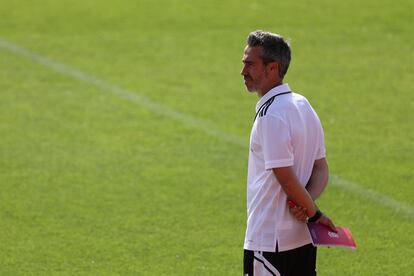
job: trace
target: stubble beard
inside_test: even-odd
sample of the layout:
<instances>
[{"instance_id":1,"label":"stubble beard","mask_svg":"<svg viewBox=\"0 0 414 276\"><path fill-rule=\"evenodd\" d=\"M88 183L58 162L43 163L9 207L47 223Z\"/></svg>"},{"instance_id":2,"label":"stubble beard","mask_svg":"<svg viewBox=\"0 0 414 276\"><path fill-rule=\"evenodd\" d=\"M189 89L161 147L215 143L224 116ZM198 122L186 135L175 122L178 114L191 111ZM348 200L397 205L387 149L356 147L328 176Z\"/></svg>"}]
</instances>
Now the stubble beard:
<instances>
[{"instance_id":1,"label":"stubble beard","mask_svg":"<svg viewBox=\"0 0 414 276\"><path fill-rule=\"evenodd\" d=\"M245 77L244 78L244 83L246 87L247 91L247 92L252 93L256 92L256 90L253 83L253 79L251 77L247 76ZM251 85L247 84L250 83Z\"/></svg>"}]
</instances>

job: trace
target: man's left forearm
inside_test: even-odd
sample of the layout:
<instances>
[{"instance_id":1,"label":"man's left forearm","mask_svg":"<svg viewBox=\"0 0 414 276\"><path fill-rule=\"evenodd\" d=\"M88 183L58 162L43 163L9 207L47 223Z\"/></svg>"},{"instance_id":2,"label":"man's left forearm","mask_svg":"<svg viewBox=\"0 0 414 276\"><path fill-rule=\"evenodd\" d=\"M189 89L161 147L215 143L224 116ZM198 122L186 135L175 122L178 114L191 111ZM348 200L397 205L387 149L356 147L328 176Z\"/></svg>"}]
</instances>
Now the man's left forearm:
<instances>
[{"instance_id":1,"label":"man's left forearm","mask_svg":"<svg viewBox=\"0 0 414 276\"><path fill-rule=\"evenodd\" d=\"M316 200L324 190L327 185L329 177L329 171L327 162L325 158L323 158L315 161L311 176L306 186L306 188L311 196L313 200Z\"/></svg>"}]
</instances>

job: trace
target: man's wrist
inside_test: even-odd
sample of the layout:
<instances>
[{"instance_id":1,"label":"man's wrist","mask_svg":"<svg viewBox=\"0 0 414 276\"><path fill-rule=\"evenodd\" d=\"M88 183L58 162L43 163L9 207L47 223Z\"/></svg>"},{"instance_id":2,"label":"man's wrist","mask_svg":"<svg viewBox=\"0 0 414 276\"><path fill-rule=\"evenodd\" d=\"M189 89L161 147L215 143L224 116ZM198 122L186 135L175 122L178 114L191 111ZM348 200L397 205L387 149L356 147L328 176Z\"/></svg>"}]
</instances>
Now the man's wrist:
<instances>
[{"instance_id":1,"label":"man's wrist","mask_svg":"<svg viewBox=\"0 0 414 276\"><path fill-rule=\"evenodd\" d=\"M308 222L314 222L318 221L321 216L323 215L321 211L318 208L316 212L312 217L308 218Z\"/></svg>"}]
</instances>

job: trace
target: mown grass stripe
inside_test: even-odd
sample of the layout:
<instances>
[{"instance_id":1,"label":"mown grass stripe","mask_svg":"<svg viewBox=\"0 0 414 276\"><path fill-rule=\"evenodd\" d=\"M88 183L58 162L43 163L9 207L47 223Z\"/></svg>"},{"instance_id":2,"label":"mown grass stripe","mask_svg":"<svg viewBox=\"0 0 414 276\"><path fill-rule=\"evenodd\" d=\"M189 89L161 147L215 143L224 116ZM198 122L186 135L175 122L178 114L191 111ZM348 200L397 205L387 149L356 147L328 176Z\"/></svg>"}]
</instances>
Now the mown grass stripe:
<instances>
[{"instance_id":1,"label":"mown grass stripe","mask_svg":"<svg viewBox=\"0 0 414 276\"><path fill-rule=\"evenodd\" d=\"M184 124L201 130L208 134L230 143L245 147L247 146L247 140L242 139L238 136L233 135L223 132L210 123L196 118L168 107L160 104L134 92L109 83L74 68L48 58L10 42L4 39L0 38L0 47L19 56L26 58L64 75L80 80L97 87L103 90L111 93L123 99L137 104L158 114L174 119L179 122Z\"/></svg>"},{"instance_id":2,"label":"mown grass stripe","mask_svg":"<svg viewBox=\"0 0 414 276\"><path fill-rule=\"evenodd\" d=\"M32 51L30 51L3 38L0 38L0 48L25 58L31 60L62 74L88 83L128 101L135 103L158 114L166 116L186 125L196 128L203 131L208 134L218 138L226 142L246 148L247 144L247 140L235 135L223 131L217 128L212 124L206 121L202 120L160 104L143 96L138 94L134 91L127 90L102 80L59 62L50 59ZM331 182L332 184L346 191L350 192L370 201L388 208L399 214L414 219L414 208L403 202L398 201L388 196L364 187L354 182L343 179L337 176L331 176Z\"/></svg>"}]
</instances>

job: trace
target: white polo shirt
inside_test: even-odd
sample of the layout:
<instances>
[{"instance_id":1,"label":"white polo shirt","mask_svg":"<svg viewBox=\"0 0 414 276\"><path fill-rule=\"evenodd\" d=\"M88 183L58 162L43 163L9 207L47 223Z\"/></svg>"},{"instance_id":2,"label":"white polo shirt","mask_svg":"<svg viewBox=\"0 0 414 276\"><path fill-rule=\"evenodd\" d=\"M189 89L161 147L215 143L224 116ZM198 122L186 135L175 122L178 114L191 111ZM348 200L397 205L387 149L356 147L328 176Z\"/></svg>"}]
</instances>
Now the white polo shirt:
<instances>
[{"instance_id":1,"label":"white polo shirt","mask_svg":"<svg viewBox=\"0 0 414 276\"><path fill-rule=\"evenodd\" d=\"M290 250L311 243L305 223L299 221L291 214L287 205L287 196L273 173L272 168L292 166L301 184L305 186L310 178L315 160L325 157L324 134L319 118L305 97L295 93L283 93L291 91L288 84L283 84L272 89L259 100L256 106L256 117L251 131L248 170L247 209L248 213L247 226L244 248L248 250L274 252L278 243L278 251Z\"/></svg>"}]
</instances>

